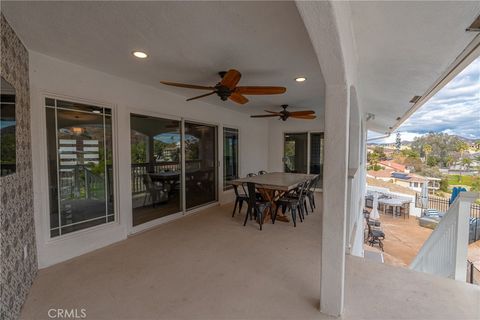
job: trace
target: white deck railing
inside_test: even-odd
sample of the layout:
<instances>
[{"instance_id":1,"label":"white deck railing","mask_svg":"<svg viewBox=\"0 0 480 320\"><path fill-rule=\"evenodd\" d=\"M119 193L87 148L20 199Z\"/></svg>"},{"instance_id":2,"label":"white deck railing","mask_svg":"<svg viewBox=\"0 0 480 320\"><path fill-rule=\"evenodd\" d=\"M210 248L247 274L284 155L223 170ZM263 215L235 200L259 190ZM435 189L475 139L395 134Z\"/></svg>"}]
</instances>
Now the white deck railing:
<instances>
[{"instance_id":1,"label":"white deck railing","mask_svg":"<svg viewBox=\"0 0 480 320\"><path fill-rule=\"evenodd\" d=\"M469 221L470 207L472 202L479 197L479 193L469 192L461 192L439 223L437 227L426 241L409 268L413 270L434 274L462 281L466 281L467 267L467 255L469 231Z\"/></svg>"}]
</instances>

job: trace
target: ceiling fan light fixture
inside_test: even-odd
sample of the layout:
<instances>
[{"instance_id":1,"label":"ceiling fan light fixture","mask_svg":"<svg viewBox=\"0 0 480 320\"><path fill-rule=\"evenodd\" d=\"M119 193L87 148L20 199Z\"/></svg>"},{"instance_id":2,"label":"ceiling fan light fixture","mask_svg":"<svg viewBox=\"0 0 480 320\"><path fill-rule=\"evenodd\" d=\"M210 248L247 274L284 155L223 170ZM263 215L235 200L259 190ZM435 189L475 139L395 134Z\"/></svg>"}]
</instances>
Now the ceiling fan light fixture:
<instances>
[{"instance_id":1,"label":"ceiling fan light fixture","mask_svg":"<svg viewBox=\"0 0 480 320\"><path fill-rule=\"evenodd\" d=\"M133 50L132 55L136 57L136 58L143 59L147 58L148 56L145 52L141 51L134 51Z\"/></svg>"},{"instance_id":2,"label":"ceiling fan light fixture","mask_svg":"<svg viewBox=\"0 0 480 320\"><path fill-rule=\"evenodd\" d=\"M298 77L294 79L296 80L294 81L298 82L302 82L306 81L306 77Z\"/></svg>"}]
</instances>

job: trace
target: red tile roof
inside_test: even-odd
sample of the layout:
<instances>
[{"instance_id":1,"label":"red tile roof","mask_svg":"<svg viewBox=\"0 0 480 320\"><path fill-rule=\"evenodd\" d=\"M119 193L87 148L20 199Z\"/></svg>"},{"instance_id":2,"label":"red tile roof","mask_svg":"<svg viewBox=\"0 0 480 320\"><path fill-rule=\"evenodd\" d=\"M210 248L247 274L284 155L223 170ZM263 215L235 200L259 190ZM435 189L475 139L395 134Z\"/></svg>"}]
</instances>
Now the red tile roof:
<instances>
[{"instance_id":1,"label":"red tile roof","mask_svg":"<svg viewBox=\"0 0 480 320\"><path fill-rule=\"evenodd\" d=\"M375 170L370 170L368 171L368 175L375 177L382 178L390 178L392 173L394 172L393 170L385 169L384 170L374 171Z\"/></svg>"},{"instance_id":2,"label":"red tile roof","mask_svg":"<svg viewBox=\"0 0 480 320\"><path fill-rule=\"evenodd\" d=\"M404 172L405 172L406 168L406 166L389 160L385 160L380 162L380 165L394 169L395 171Z\"/></svg>"}]
</instances>

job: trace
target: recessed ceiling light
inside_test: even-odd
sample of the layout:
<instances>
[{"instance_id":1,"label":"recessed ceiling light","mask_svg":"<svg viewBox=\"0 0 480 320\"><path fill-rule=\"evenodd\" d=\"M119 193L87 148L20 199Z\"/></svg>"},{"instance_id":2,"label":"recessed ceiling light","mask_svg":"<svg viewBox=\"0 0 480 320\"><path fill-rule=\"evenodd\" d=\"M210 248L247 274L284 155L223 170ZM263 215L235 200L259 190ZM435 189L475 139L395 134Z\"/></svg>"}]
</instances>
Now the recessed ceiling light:
<instances>
[{"instance_id":1,"label":"recessed ceiling light","mask_svg":"<svg viewBox=\"0 0 480 320\"><path fill-rule=\"evenodd\" d=\"M306 81L306 78L304 77L299 77L295 78L295 81L298 82L302 82Z\"/></svg>"},{"instance_id":2,"label":"recessed ceiling light","mask_svg":"<svg viewBox=\"0 0 480 320\"><path fill-rule=\"evenodd\" d=\"M142 59L144 59L148 57L148 56L145 52L139 51L133 51L132 54L136 57Z\"/></svg>"}]
</instances>

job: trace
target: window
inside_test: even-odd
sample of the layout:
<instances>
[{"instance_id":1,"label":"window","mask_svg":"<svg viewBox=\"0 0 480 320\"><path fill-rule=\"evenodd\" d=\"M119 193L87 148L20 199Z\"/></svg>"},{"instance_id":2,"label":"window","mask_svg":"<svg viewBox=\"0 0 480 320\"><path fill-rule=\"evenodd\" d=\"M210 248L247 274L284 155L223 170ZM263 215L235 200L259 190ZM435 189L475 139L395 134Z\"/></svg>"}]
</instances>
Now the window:
<instances>
[{"instance_id":1,"label":"window","mask_svg":"<svg viewBox=\"0 0 480 320\"><path fill-rule=\"evenodd\" d=\"M0 174L2 176L12 174L16 172L16 131L15 102L16 98L15 93L15 89L1 76L0 113Z\"/></svg>"},{"instance_id":2,"label":"window","mask_svg":"<svg viewBox=\"0 0 480 320\"><path fill-rule=\"evenodd\" d=\"M320 177L317 187L321 187L323 183L323 169L324 147L324 134L320 132L301 132L297 133L286 133L284 136L284 152L283 159L284 167L284 172L318 174Z\"/></svg>"},{"instance_id":3,"label":"window","mask_svg":"<svg viewBox=\"0 0 480 320\"><path fill-rule=\"evenodd\" d=\"M239 177L238 166L238 130L230 128L223 128L223 137L224 145L223 149L224 177L224 191L232 187L228 182Z\"/></svg>"},{"instance_id":4,"label":"window","mask_svg":"<svg viewBox=\"0 0 480 320\"><path fill-rule=\"evenodd\" d=\"M50 211L50 236L55 237L109 222L115 221L113 195L113 169L112 116L111 109L60 100L45 98L46 110L47 146Z\"/></svg>"}]
</instances>

